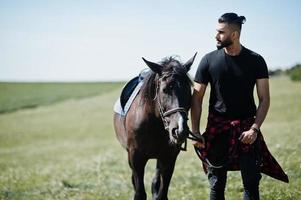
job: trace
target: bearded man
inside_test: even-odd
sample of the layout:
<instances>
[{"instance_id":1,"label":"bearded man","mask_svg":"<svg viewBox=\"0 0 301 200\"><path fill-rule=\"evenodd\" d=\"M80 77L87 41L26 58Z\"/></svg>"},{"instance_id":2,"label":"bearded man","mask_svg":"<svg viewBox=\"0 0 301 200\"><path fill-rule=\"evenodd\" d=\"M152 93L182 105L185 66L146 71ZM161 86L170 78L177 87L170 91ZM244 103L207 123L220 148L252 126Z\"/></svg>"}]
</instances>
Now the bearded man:
<instances>
[{"instance_id":1,"label":"bearded man","mask_svg":"<svg viewBox=\"0 0 301 200\"><path fill-rule=\"evenodd\" d=\"M288 182L288 178L281 168L268 151L263 139L260 128L263 123L268 112L270 102L268 69L265 61L262 56L244 47L240 42L240 38L242 25L247 19L243 16L239 16L234 13L225 13L218 19L216 39L217 43L217 50L209 53L204 56L199 65L195 76L191 110L192 132L195 134L200 134L200 122L203 98L209 82L210 88L209 113L206 131L202 135L205 139L205 143L198 142L194 142L208 176L210 187L210 200L223 200L228 170L240 170L243 182L245 200L253 199L255 200L259 199L259 184L261 177L261 171L283 181ZM258 106L256 106L253 95L253 91L256 86L258 100Z\"/></svg>"}]
</instances>

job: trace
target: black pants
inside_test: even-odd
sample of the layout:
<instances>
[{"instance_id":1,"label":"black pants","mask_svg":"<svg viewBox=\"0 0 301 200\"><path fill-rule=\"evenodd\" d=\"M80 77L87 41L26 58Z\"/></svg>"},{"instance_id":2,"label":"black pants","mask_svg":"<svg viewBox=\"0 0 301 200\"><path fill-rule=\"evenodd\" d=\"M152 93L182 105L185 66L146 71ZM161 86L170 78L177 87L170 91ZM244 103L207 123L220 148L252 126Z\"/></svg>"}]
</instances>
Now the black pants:
<instances>
[{"instance_id":1,"label":"black pants","mask_svg":"<svg viewBox=\"0 0 301 200\"><path fill-rule=\"evenodd\" d=\"M244 200L259 200L259 183L261 178L260 169L254 152L248 153L241 154L239 159L244 189ZM208 172L208 176L210 187L210 200L225 200L224 193L226 184L227 176L227 168L210 168L209 166Z\"/></svg>"}]
</instances>

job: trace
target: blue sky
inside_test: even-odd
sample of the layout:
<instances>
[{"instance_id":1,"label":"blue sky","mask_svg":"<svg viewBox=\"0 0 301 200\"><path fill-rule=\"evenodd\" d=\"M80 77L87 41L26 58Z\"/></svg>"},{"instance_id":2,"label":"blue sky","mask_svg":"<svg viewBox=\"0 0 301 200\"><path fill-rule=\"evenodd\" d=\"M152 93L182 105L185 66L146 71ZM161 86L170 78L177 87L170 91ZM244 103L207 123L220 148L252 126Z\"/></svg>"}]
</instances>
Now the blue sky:
<instances>
[{"instance_id":1,"label":"blue sky","mask_svg":"<svg viewBox=\"0 0 301 200\"><path fill-rule=\"evenodd\" d=\"M98 81L127 80L136 75L146 67L140 57L144 57L152 61L160 61L164 56L179 55L183 62L189 59L194 53L198 52L195 62L190 73L193 77L201 57L206 53L215 49L215 30L218 17L225 12L235 12L246 17L247 21L243 26L241 41L244 46L262 55L265 59L270 69L286 68L301 62L301 55L299 48L301 44L300 38L301 34L301 1L256 0L250 1L210 1L192 0L182 1L178 0L168 1L159 0L147 1L136 0L130 1L76 0L28 0L24 1L12 0L0 0L0 81Z\"/></svg>"}]
</instances>

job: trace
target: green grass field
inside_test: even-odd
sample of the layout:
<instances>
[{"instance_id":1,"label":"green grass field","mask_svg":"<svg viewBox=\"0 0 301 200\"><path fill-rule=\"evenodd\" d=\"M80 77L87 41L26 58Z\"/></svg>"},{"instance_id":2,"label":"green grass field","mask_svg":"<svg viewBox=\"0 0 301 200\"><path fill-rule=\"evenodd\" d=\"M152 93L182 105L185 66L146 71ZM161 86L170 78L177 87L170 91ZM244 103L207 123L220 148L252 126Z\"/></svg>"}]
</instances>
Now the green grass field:
<instances>
[{"instance_id":1,"label":"green grass field","mask_svg":"<svg viewBox=\"0 0 301 200\"><path fill-rule=\"evenodd\" d=\"M32 83L0 83L0 113L11 112L17 110L21 108L32 108L36 107L40 105L45 105L71 98L79 99L80 98L85 98L89 96L93 96L101 94L120 87L121 83L99 83L95 82L85 83L38 83L40 84Z\"/></svg>"},{"instance_id":2,"label":"green grass field","mask_svg":"<svg viewBox=\"0 0 301 200\"><path fill-rule=\"evenodd\" d=\"M76 90L77 86L71 84L72 92L57 92L57 88L62 91L66 90L66 85L56 84L51 89L43 88L43 92L35 85L26 86L28 93L22 89L23 85L8 84L9 92L3 92L3 86L0 85L0 102L1 110L16 110L13 112L0 113L0 199L26 199L30 200L51 199L79 199L127 200L133 198L133 191L131 183L131 172L127 162L127 155L115 138L112 123L112 107L120 92L122 84L112 85L99 84L94 86L82 84L80 90ZM271 106L269 114L262 128L265 138L270 150L290 177L290 184L282 183L264 175L260 185L261 199L266 200L294 200L301 199L301 142L300 138L301 122L301 83L291 81L285 77L271 79ZM169 192L169 199L174 200L182 199L191 200L208 199L209 192L207 179L201 168L201 164L189 143L188 152L182 152L178 159ZM242 199L242 185L239 172L230 172L228 178L226 197L231 200ZM148 164L146 170L145 183L149 199L151 199L150 190L151 180L154 174L155 161L151 160ZM48 101L51 97L55 99L62 94L66 94L63 98L53 101ZM17 110L19 108L31 107L33 101L38 107ZM28 95L26 102L23 97L24 91ZM206 109L202 118L205 119ZM36 99L47 99L42 101ZM79 94L81 98L77 98Z\"/></svg>"}]
</instances>

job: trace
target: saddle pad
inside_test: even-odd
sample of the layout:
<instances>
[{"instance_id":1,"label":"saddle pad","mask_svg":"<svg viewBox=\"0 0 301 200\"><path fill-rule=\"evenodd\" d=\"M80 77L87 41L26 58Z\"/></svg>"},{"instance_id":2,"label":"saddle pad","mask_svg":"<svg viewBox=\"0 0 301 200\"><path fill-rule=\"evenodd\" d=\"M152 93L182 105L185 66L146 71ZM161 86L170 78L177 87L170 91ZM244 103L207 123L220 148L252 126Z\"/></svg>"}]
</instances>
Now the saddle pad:
<instances>
[{"instance_id":1,"label":"saddle pad","mask_svg":"<svg viewBox=\"0 0 301 200\"><path fill-rule=\"evenodd\" d=\"M122 106L121 101L121 96L115 103L114 108L114 112L115 112L123 116L125 116L127 113L131 105L137 94L138 94L143 83L143 81L140 81L137 86L133 89L133 91L129 97L130 98L125 98L128 100L126 101L124 106Z\"/></svg>"},{"instance_id":2,"label":"saddle pad","mask_svg":"<svg viewBox=\"0 0 301 200\"><path fill-rule=\"evenodd\" d=\"M122 90L120 98L115 102L114 108L114 112L115 112L123 116L125 116L129 109L131 105L137 94L138 94L143 83L144 78L150 73L150 70L149 69L145 69L140 72L139 76L135 77L132 79L127 83L125 85Z\"/></svg>"},{"instance_id":3,"label":"saddle pad","mask_svg":"<svg viewBox=\"0 0 301 200\"><path fill-rule=\"evenodd\" d=\"M132 79L124 86L120 96L120 100L121 106L124 110L126 104L128 101L131 95L134 91L136 87L139 83L139 77L137 76Z\"/></svg>"}]
</instances>

